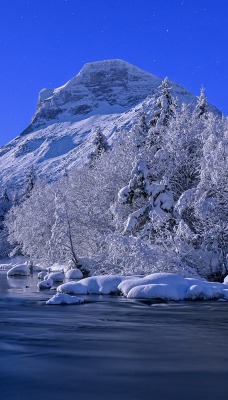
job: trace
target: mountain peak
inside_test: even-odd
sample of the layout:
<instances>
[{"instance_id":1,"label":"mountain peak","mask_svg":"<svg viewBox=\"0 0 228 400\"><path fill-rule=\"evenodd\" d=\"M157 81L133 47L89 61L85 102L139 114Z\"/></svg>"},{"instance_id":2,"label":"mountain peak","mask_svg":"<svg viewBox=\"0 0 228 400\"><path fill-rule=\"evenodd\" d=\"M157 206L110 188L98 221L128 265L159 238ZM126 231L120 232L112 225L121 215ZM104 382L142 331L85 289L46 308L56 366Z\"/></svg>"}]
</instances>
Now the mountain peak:
<instances>
[{"instance_id":1,"label":"mountain peak","mask_svg":"<svg viewBox=\"0 0 228 400\"><path fill-rule=\"evenodd\" d=\"M158 87L161 83L161 79L121 59L106 60L93 62L85 64L76 76L71 79L64 85L55 89L44 89L40 92L36 111L29 126L22 132L22 136L35 131L41 127L46 127L55 123L66 122L75 122L80 121L95 115L103 115L122 114L145 100L148 95L154 95ZM180 101L192 102L194 96L181 86L173 83L174 92Z\"/></svg>"},{"instance_id":2,"label":"mountain peak","mask_svg":"<svg viewBox=\"0 0 228 400\"><path fill-rule=\"evenodd\" d=\"M110 85L114 84L117 82L121 82L125 84L129 81L142 81L146 79L151 80L152 76L156 81L159 79L151 74L123 60L119 59L109 59L111 60L95 61L97 62L86 63L77 75L69 83L80 80L82 84L91 85L97 85L101 84L101 86L104 82L109 82Z\"/></svg>"},{"instance_id":3,"label":"mountain peak","mask_svg":"<svg viewBox=\"0 0 228 400\"><path fill-rule=\"evenodd\" d=\"M37 110L29 127L10 143L2 148L0 154L1 181L3 187L21 187L33 164L38 177L42 176L49 180L58 179L64 170L83 164L91 150L93 138L93 132L99 128L111 141L118 137L118 132L130 129L138 120L143 111L151 115L154 103L154 94L161 83L161 79L122 60L115 59L93 62L85 64L78 74L61 87L54 89L44 89L40 92ZM173 94L180 103L195 104L197 98L181 86L172 81Z\"/></svg>"},{"instance_id":4,"label":"mountain peak","mask_svg":"<svg viewBox=\"0 0 228 400\"><path fill-rule=\"evenodd\" d=\"M127 62L121 59L108 59L110 60L105 60L92 62L84 64L83 68L80 71L77 76L80 76L89 74L96 71L104 71L108 73L113 73L114 71L123 70L127 72L130 74L146 75L150 75L151 77L151 74Z\"/></svg>"},{"instance_id":5,"label":"mountain peak","mask_svg":"<svg viewBox=\"0 0 228 400\"><path fill-rule=\"evenodd\" d=\"M96 114L112 114L125 112L145 99L148 95L153 93L162 80L151 74L120 59L112 59L110 60L98 61L85 64L78 74L61 87L54 89L44 89L40 92L37 109L27 132L33 130L37 127L48 124L54 120L80 120Z\"/></svg>"}]
</instances>

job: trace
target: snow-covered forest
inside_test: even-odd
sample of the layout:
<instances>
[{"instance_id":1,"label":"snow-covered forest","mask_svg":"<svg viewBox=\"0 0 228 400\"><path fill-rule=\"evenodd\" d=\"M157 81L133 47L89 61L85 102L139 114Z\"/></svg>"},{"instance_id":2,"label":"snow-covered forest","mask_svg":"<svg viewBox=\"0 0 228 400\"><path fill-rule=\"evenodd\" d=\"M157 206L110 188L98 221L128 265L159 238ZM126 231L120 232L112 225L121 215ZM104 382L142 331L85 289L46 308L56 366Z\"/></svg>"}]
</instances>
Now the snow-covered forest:
<instances>
[{"instance_id":1,"label":"snow-covered forest","mask_svg":"<svg viewBox=\"0 0 228 400\"><path fill-rule=\"evenodd\" d=\"M64 177L59 181L49 184L40 179L31 171L22 198L17 199L16 195L10 197L5 190L0 200L0 240L2 256L20 254L28 256L35 262L46 266L52 263L73 260L78 267L84 259L90 259L95 273L143 274L161 271L195 273L212 280L221 280L227 273L228 228L227 181L228 183L227 157L228 121L226 117L210 112L203 88L195 107L184 104L180 105L173 96L170 81L166 78L159 87L157 95L150 113L142 112L138 122L133 124L130 130L122 130L111 145L100 128L94 131L93 151L84 165L79 169L65 170Z\"/></svg>"}]
</instances>

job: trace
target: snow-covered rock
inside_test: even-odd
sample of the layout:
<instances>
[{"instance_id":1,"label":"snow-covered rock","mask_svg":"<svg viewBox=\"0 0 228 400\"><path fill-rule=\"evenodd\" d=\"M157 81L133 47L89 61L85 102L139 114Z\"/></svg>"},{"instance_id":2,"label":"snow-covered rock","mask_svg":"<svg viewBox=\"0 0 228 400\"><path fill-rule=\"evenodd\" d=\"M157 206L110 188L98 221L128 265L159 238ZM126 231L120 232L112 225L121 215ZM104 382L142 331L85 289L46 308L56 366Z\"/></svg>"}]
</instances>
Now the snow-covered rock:
<instances>
[{"instance_id":1,"label":"snow-covered rock","mask_svg":"<svg viewBox=\"0 0 228 400\"><path fill-rule=\"evenodd\" d=\"M48 279L50 279L54 282L63 282L63 281L65 277L64 273L62 272L52 272L48 274Z\"/></svg>"},{"instance_id":2,"label":"snow-covered rock","mask_svg":"<svg viewBox=\"0 0 228 400\"><path fill-rule=\"evenodd\" d=\"M190 286L185 295L185 299L189 299L194 300L196 299L201 300L207 300L219 298L223 297L225 294L220 286L212 283L205 284L203 281L202 284L198 285L194 285Z\"/></svg>"},{"instance_id":3,"label":"snow-covered rock","mask_svg":"<svg viewBox=\"0 0 228 400\"><path fill-rule=\"evenodd\" d=\"M38 279L43 280L44 280L44 279L47 274L47 272L45 271L41 271L40 273L39 271L38 278Z\"/></svg>"},{"instance_id":4,"label":"snow-covered rock","mask_svg":"<svg viewBox=\"0 0 228 400\"><path fill-rule=\"evenodd\" d=\"M79 304L84 303L84 299L74 296L69 296L71 295L61 293L57 293L57 294L50 298L46 303L48 305L52 305L69 304Z\"/></svg>"},{"instance_id":5,"label":"snow-covered rock","mask_svg":"<svg viewBox=\"0 0 228 400\"><path fill-rule=\"evenodd\" d=\"M169 300L175 301L184 300L206 300L224 298L228 298L228 291L225 284L213 282L208 282L204 279L186 278L178 274L166 273L156 273L143 277L134 277L114 275L109 275L95 276L83 279L78 282L71 282L60 285L57 289L58 293L77 294L108 294L122 292L127 298L144 299Z\"/></svg>"},{"instance_id":6,"label":"snow-covered rock","mask_svg":"<svg viewBox=\"0 0 228 400\"><path fill-rule=\"evenodd\" d=\"M133 298L138 299L136 298L150 299L171 300L177 301L178 300L183 299L183 295L175 286L163 283L164 284L150 284L133 287L128 293L127 298Z\"/></svg>"},{"instance_id":7,"label":"snow-covered rock","mask_svg":"<svg viewBox=\"0 0 228 400\"><path fill-rule=\"evenodd\" d=\"M72 116L79 115L83 116L88 114L90 115L103 113L110 114L117 112L124 112L141 101L162 82L159 78L132 65L122 60L114 59L89 63L85 65L78 74L64 85L54 90L42 90L40 94L37 110L33 118L33 124L37 125L43 121L55 119L63 114Z\"/></svg>"},{"instance_id":8,"label":"snow-covered rock","mask_svg":"<svg viewBox=\"0 0 228 400\"><path fill-rule=\"evenodd\" d=\"M7 276L25 276L30 274L30 270L27 264L20 264L22 265L17 265L13 267L7 272Z\"/></svg>"},{"instance_id":9,"label":"snow-covered rock","mask_svg":"<svg viewBox=\"0 0 228 400\"><path fill-rule=\"evenodd\" d=\"M167 300L206 300L217 299L225 297L228 297L228 291L225 284L214 282L209 282L203 279L187 278L182 277L181 275L168 273L155 273L144 277L146 278L138 279L134 278L120 283L118 287L123 294L128 298L154 299Z\"/></svg>"},{"instance_id":10,"label":"snow-covered rock","mask_svg":"<svg viewBox=\"0 0 228 400\"><path fill-rule=\"evenodd\" d=\"M172 300L176 301L181 300L193 300L198 299L202 300L215 299L228 296L228 291L225 284L210 282L204 280L192 278L185 278L181 275L169 273L155 273L144 277L135 277L115 275L107 275L95 276L83 279L78 282L71 282L60 285L57 289L58 293L77 294L108 294L121 292L128 298L136 298L168 300Z\"/></svg>"},{"instance_id":11,"label":"snow-covered rock","mask_svg":"<svg viewBox=\"0 0 228 400\"><path fill-rule=\"evenodd\" d=\"M52 287L53 283L52 279L49 279L42 281L37 284L38 289L41 290L46 289L50 289Z\"/></svg>"},{"instance_id":12,"label":"snow-covered rock","mask_svg":"<svg viewBox=\"0 0 228 400\"><path fill-rule=\"evenodd\" d=\"M62 293L73 294L103 294L107 295L113 293L118 293L118 285L123 281L130 278L128 276L116 275L102 275L90 277L83 279L78 282L71 282L58 286L57 291Z\"/></svg>"},{"instance_id":13,"label":"snow-covered rock","mask_svg":"<svg viewBox=\"0 0 228 400\"><path fill-rule=\"evenodd\" d=\"M83 275L81 271L77 268L73 268L73 269L68 270L65 274L66 279L82 279L83 277Z\"/></svg>"},{"instance_id":14,"label":"snow-covered rock","mask_svg":"<svg viewBox=\"0 0 228 400\"><path fill-rule=\"evenodd\" d=\"M128 294L132 288L134 288L138 286L142 286L154 284L167 284L177 288L178 291L180 296L188 289L189 285L185 278L180 275L176 274L168 273L154 273L142 278L137 278L129 279L125 281L120 283L118 287L121 292L126 296L128 296Z\"/></svg>"}]
</instances>

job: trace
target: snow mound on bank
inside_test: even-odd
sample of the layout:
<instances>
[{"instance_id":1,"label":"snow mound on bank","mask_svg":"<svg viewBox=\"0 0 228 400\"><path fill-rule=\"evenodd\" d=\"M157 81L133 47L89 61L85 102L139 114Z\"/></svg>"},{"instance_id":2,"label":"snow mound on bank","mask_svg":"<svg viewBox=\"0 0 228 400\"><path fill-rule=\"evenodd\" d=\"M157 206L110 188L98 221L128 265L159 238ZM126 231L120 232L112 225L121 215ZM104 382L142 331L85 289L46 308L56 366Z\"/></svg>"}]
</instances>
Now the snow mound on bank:
<instances>
[{"instance_id":1,"label":"snow mound on bank","mask_svg":"<svg viewBox=\"0 0 228 400\"><path fill-rule=\"evenodd\" d=\"M102 294L106 295L120 292L128 298L135 299L146 299L179 301L182 300L207 300L224 298L224 300L228 299L228 286L222 283L210 282L203 279L185 278L179 274L165 273L154 273L144 277L112 275L105 275L89 277L81 280L78 282L71 282L60 285L57 289L58 293L73 294Z\"/></svg>"},{"instance_id":2,"label":"snow mound on bank","mask_svg":"<svg viewBox=\"0 0 228 400\"><path fill-rule=\"evenodd\" d=\"M57 289L58 292L72 294L105 294L107 295L113 293L119 293L118 286L123 280L130 279L130 276L110 275L102 275L90 277L83 279L78 282L71 282L60 285Z\"/></svg>"},{"instance_id":3,"label":"snow mound on bank","mask_svg":"<svg viewBox=\"0 0 228 400\"><path fill-rule=\"evenodd\" d=\"M69 296L71 295L61 293L57 293L57 294L50 298L46 303L48 305L52 305L69 304L77 304L84 303L84 299L82 299L78 297L74 296Z\"/></svg>"},{"instance_id":4,"label":"snow mound on bank","mask_svg":"<svg viewBox=\"0 0 228 400\"><path fill-rule=\"evenodd\" d=\"M178 301L180 298L177 288L167 284L149 284L147 285L143 285L137 286L131 289L128 294L126 298L132 298L137 299L135 298L151 299L172 300Z\"/></svg>"},{"instance_id":5,"label":"snow mound on bank","mask_svg":"<svg viewBox=\"0 0 228 400\"><path fill-rule=\"evenodd\" d=\"M79 279L83 278L83 274L82 273L79 269L75 268L73 269L68 270L65 274L66 279Z\"/></svg>"},{"instance_id":6,"label":"snow mound on bank","mask_svg":"<svg viewBox=\"0 0 228 400\"><path fill-rule=\"evenodd\" d=\"M224 284L228 285L228 274L224 279Z\"/></svg>"},{"instance_id":7,"label":"snow mound on bank","mask_svg":"<svg viewBox=\"0 0 228 400\"><path fill-rule=\"evenodd\" d=\"M228 292L225 285L221 283L211 282L201 279L185 278L178 274L162 273L155 273L150 275L149 275L142 279L130 279L127 281L121 283L118 287L123 294L128 298L152 299L165 300L172 300L176 301L181 300L210 300L212 299L227 298Z\"/></svg>"},{"instance_id":8,"label":"snow mound on bank","mask_svg":"<svg viewBox=\"0 0 228 400\"><path fill-rule=\"evenodd\" d=\"M188 290L185 296L185 299L189 299L193 300L198 299L206 300L220 298L224 296L224 294L220 287L219 287L216 285L208 284L210 285L192 285Z\"/></svg>"},{"instance_id":9,"label":"snow mound on bank","mask_svg":"<svg viewBox=\"0 0 228 400\"><path fill-rule=\"evenodd\" d=\"M17 265L13 267L7 272L7 276L26 276L30 274L30 272L29 268L27 264L20 264L22 265Z\"/></svg>"},{"instance_id":10,"label":"snow mound on bank","mask_svg":"<svg viewBox=\"0 0 228 400\"><path fill-rule=\"evenodd\" d=\"M178 287L179 295L181 296L188 289L189 285L185 278L180 275L176 274L168 273L154 273L149 275L148 275L143 278L137 278L129 279L126 281L120 283L118 287L121 292L126 296L127 296L131 289L132 289L138 286L142 286L154 284L167 284L173 287Z\"/></svg>"}]
</instances>

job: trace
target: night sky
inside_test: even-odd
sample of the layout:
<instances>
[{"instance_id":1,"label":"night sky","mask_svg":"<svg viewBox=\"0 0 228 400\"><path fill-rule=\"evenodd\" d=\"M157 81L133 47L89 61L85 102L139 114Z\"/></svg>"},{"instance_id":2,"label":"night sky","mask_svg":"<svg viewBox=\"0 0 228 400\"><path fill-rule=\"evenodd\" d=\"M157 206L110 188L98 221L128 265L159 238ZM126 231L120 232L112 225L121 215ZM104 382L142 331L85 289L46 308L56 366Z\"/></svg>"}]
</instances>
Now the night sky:
<instances>
[{"instance_id":1,"label":"night sky","mask_svg":"<svg viewBox=\"0 0 228 400\"><path fill-rule=\"evenodd\" d=\"M228 0L50 0L0 0L0 141L0 145L4 144L15 137L28 125L35 110L39 91L45 87L59 87L79 72L84 63L107 59L120 58L156 75L162 77L166 76L184 86L194 93L198 95L201 85L205 86L208 100L228 115L227 95L228 91Z\"/></svg>"}]
</instances>

